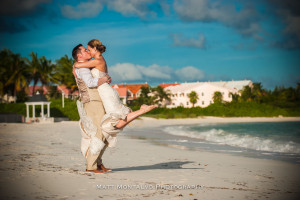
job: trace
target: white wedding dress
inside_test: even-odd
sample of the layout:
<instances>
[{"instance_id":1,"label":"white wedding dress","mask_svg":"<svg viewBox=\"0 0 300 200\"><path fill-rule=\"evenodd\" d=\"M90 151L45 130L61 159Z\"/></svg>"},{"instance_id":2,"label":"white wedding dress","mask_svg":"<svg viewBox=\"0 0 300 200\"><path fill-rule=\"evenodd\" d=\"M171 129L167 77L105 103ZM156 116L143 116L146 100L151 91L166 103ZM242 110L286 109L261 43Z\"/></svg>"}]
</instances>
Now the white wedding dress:
<instances>
[{"instance_id":1,"label":"white wedding dress","mask_svg":"<svg viewBox=\"0 0 300 200\"><path fill-rule=\"evenodd\" d=\"M122 118L124 120L131 111L131 109L123 105L123 104L120 99L118 92L110 85L108 83L104 83L97 88L98 91L101 99L106 113L103 118L101 122L101 127L103 135L105 136L108 142L110 147L111 147L115 146L116 140L116 135L123 129L119 129L115 127L119 122ZM100 78L106 76L106 73L102 72L95 68L94 67L91 71L91 72L94 78Z\"/></svg>"}]
</instances>

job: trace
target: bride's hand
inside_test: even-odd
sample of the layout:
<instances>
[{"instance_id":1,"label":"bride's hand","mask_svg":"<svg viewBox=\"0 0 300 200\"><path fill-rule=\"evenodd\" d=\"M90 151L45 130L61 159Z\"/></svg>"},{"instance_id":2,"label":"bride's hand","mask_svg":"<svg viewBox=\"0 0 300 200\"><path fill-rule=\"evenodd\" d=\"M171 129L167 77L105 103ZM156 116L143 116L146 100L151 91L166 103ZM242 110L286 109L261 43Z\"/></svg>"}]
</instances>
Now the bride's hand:
<instances>
[{"instance_id":1,"label":"bride's hand","mask_svg":"<svg viewBox=\"0 0 300 200\"><path fill-rule=\"evenodd\" d=\"M98 79L98 86L102 85L104 83L108 83L108 85L111 81L111 79L108 75L103 77L102 77Z\"/></svg>"},{"instance_id":2,"label":"bride's hand","mask_svg":"<svg viewBox=\"0 0 300 200\"><path fill-rule=\"evenodd\" d=\"M109 85L111 82L111 78L107 73L106 78L107 76L107 81L106 81Z\"/></svg>"}]
</instances>

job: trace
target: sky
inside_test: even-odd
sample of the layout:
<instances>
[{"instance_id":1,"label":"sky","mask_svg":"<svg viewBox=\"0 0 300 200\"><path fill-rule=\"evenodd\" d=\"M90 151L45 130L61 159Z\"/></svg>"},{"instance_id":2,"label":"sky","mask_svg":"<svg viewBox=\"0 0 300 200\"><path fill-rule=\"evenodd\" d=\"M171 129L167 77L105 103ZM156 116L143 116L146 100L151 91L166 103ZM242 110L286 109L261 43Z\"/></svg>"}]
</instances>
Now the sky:
<instances>
[{"instance_id":1,"label":"sky","mask_svg":"<svg viewBox=\"0 0 300 200\"><path fill-rule=\"evenodd\" d=\"M296 0L162 0L89 0L82 1L63 0L0 0L0 50L6 48L25 57L29 56L30 52L36 52L39 57L44 56L54 62L65 55L71 57L72 50L79 42L85 46L92 39L99 39L106 47L106 51L103 55L108 65L108 71L114 83L148 83L153 86L162 83L208 81L250 80L254 82L261 82L265 89L272 89L276 86L295 87L300 80L300 2Z\"/></svg>"}]
</instances>

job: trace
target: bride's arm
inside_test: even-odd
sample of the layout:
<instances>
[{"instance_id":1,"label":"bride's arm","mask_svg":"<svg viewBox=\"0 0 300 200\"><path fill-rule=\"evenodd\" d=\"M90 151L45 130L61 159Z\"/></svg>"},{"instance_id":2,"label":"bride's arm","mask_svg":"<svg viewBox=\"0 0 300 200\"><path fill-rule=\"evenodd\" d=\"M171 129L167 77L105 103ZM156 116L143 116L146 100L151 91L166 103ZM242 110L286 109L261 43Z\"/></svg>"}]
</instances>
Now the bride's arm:
<instances>
[{"instance_id":1,"label":"bride's arm","mask_svg":"<svg viewBox=\"0 0 300 200\"><path fill-rule=\"evenodd\" d=\"M100 61L95 59L92 59L94 60L90 60L85 62L76 62L74 65L75 68L90 68L95 67L100 64Z\"/></svg>"}]
</instances>

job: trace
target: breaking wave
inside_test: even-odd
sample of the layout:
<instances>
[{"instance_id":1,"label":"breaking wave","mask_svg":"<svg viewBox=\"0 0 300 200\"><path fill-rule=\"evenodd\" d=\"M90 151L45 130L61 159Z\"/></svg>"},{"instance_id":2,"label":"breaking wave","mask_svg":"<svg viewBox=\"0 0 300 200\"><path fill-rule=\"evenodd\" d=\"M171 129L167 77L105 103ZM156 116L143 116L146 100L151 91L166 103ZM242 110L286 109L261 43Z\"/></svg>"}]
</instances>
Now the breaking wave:
<instances>
[{"instance_id":1,"label":"breaking wave","mask_svg":"<svg viewBox=\"0 0 300 200\"><path fill-rule=\"evenodd\" d=\"M277 138L267 137L263 137L255 136L247 134L240 134L227 132L222 129L217 129L213 128L208 130L191 130L185 126L172 126L168 127L165 127L164 130L167 133L172 135L181 136L198 139L211 142L212 143L230 145L230 146L239 147L261 151L277 152L284 153L295 153L300 154L300 144L292 141L284 141Z\"/></svg>"}]
</instances>

